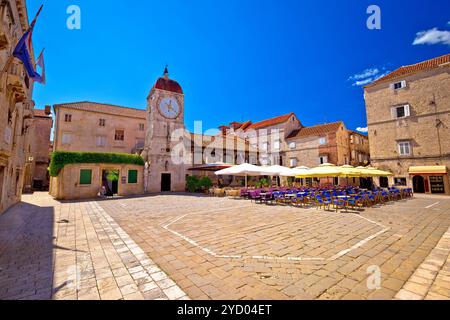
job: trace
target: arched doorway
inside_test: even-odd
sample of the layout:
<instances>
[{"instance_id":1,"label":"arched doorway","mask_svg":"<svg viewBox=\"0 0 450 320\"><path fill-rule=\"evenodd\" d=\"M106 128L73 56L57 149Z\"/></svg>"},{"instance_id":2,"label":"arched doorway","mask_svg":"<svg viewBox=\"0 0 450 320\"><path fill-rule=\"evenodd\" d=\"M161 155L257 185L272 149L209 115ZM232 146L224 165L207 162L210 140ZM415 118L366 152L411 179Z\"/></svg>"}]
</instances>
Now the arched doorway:
<instances>
[{"instance_id":1,"label":"arched doorway","mask_svg":"<svg viewBox=\"0 0 450 320\"><path fill-rule=\"evenodd\" d=\"M414 176L413 179L413 188L415 193L425 193L425 181L423 177L421 176Z\"/></svg>"}]
</instances>

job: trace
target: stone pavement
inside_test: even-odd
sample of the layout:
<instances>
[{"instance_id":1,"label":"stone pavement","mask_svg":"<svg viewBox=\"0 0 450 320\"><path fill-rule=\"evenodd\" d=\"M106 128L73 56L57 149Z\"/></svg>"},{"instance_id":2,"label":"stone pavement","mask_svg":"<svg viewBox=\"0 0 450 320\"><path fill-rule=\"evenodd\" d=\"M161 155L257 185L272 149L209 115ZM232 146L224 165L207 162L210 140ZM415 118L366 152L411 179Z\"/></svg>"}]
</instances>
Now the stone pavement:
<instances>
[{"instance_id":1,"label":"stone pavement","mask_svg":"<svg viewBox=\"0 0 450 320\"><path fill-rule=\"evenodd\" d=\"M145 299L187 299L186 294L162 271L154 263L96 202L70 203L58 203L42 192L33 197L24 196L24 202L10 210L0 218L0 237L1 241L0 256L0 299L100 299L105 300L128 299L132 300Z\"/></svg>"},{"instance_id":2,"label":"stone pavement","mask_svg":"<svg viewBox=\"0 0 450 320\"><path fill-rule=\"evenodd\" d=\"M188 299L334 299L394 299L405 290L415 292L409 283L421 269L427 270L437 261L429 261L439 257L439 270L434 269L433 281L423 298L448 298L448 252L445 261L443 250L450 249L447 236L442 237L450 226L450 198L419 197L357 212L330 212L314 209L259 205L248 201L177 194L83 202L56 202L43 192L24 197L23 202L0 217L0 299Z\"/></svg>"},{"instance_id":3,"label":"stone pavement","mask_svg":"<svg viewBox=\"0 0 450 320\"><path fill-rule=\"evenodd\" d=\"M403 287L397 294L395 298L405 300L438 300L449 299L450 293L450 228L449 228L437 245L431 252L429 255L408 280Z\"/></svg>"}]
</instances>

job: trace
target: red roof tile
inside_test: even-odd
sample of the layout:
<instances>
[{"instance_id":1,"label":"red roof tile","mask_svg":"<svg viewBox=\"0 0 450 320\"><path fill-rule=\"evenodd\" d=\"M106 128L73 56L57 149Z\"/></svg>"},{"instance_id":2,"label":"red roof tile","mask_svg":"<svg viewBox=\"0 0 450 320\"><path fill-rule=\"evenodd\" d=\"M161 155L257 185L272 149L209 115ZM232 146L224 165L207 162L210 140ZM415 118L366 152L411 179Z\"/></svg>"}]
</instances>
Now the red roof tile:
<instances>
[{"instance_id":1,"label":"red roof tile","mask_svg":"<svg viewBox=\"0 0 450 320\"><path fill-rule=\"evenodd\" d=\"M67 108L86 111L116 115L135 118L146 119L146 109L138 109L108 104L104 104L93 102L83 101L85 102L78 102L58 104L54 105L54 108L62 107Z\"/></svg>"},{"instance_id":2,"label":"red roof tile","mask_svg":"<svg viewBox=\"0 0 450 320\"><path fill-rule=\"evenodd\" d=\"M40 117L51 118L51 115L48 115L46 114L44 109L33 109L33 115L36 117Z\"/></svg>"},{"instance_id":3,"label":"red roof tile","mask_svg":"<svg viewBox=\"0 0 450 320\"><path fill-rule=\"evenodd\" d=\"M167 91L183 94L183 92L181 86L175 81L170 79L166 79L163 77L162 77L158 79L154 86L154 88Z\"/></svg>"},{"instance_id":4,"label":"red roof tile","mask_svg":"<svg viewBox=\"0 0 450 320\"><path fill-rule=\"evenodd\" d=\"M421 71L429 70L437 68L442 65L450 63L450 53L445 55L428 60L414 64L400 67L400 68L390 73L364 87L369 87L382 82L405 76Z\"/></svg>"},{"instance_id":5,"label":"red roof tile","mask_svg":"<svg viewBox=\"0 0 450 320\"><path fill-rule=\"evenodd\" d=\"M294 115L294 113L288 113L290 114L283 115L269 119L254 123L248 126L245 130L258 129L259 129L276 125L284 123L289 120L292 115Z\"/></svg>"},{"instance_id":6,"label":"red roof tile","mask_svg":"<svg viewBox=\"0 0 450 320\"><path fill-rule=\"evenodd\" d=\"M336 132L343 124L342 120L337 122L324 124L313 126L300 128L293 131L287 138L294 138L310 136L318 136L329 133Z\"/></svg>"}]
</instances>

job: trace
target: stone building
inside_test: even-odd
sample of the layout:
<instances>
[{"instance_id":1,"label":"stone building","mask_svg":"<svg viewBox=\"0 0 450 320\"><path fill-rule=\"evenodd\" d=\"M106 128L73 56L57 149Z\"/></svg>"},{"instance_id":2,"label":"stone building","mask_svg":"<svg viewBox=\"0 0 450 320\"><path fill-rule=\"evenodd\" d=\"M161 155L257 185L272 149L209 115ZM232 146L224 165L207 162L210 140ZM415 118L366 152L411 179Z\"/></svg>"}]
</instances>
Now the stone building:
<instances>
[{"instance_id":1,"label":"stone building","mask_svg":"<svg viewBox=\"0 0 450 320\"><path fill-rule=\"evenodd\" d=\"M92 102L80 102L57 104L53 106L55 121L53 147L55 151L83 151L121 153L140 153L144 147L146 128L146 111L142 109L136 109Z\"/></svg>"},{"instance_id":2,"label":"stone building","mask_svg":"<svg viewBox=\"0 0 450 320\"><path fill-rule=\"evenodd\" d=\"M29 160L31 155L30 142L30 135L33 118L33 112L34 102L32 101L33 85L22 65L17 59L10 60L11 53L22 35L29 28L26 5L24 0L0 1L0 121L0 213L21 200L25 172L31 170Z\"/></svg>"},{"instance_id":3,"label":"stone building","mask_svg":"<svg viewBox=\"0 0 450 320\"><path fill-rule=\"evenodd\" d=\"M395 175L387 181L379 181L383 185L394 185L413 187L415 192L438 193L450 194L448 167L450 166L450 54L442 56L418 63L402 67L366 86L364 90L368 123L371 159L373 164L383 169L391 170Z\"/></svg>"},{"instance_id":4,"label":"stone building","mask_svg":"<svg viewBox=\"0 0 450 320\"><path fill-rule=\"evenodd\" d=\"M349 152L350 158L349 164L356 167L361 166L365 166L369 164L370 160L370 149L368 136L352 130L348 130L348 134L350 153Z\"/></svg>"},{"instance_id":5,"label":"stone building","mask_svg":"<svg viewBox=\"0 0 450 320\"><path fill-rule=\"evenodd\" d=\"M175 80L169 79L167 67L162 77L157 80L149 93L147 110L129 108L92 102L80 102L57 104L53 106L55 118L53 151L67 151L141 154L146 163L145 168L138 170L138 183L143 186L142 192L185 191L186 174L211 175L209 171L200 170L201 165L224 161L230 164L239 163L251 158L249 143L238 137L221 139L222 137L191 133L185 130L184 117L184 95L181 87ZM98 165L91 168L92 176L91 190L83 185L84 192L80 192L81 184L68 182L80 178L82 167L73 165L60 174L72 177L66 181L60 177L53 179L52 194L67 198L68 193L81 197L95 194L93 190L99 190L98 180L102 180L102 172L112 170L121 172L119 168L114 169L112 165ZM124 195L130 193L126 185L115 189L117 194ZM142 191L138 188L133 188L134 192ZM79 174L73 173L78 170Z\"/></svg>"},{"instance_id":6,"label":"stone building","mask_svg":"<svg viewBox=\"0 0 450 320\"><path fill-rule=\"evenodd\" d=\"M33 109L33 116L34 114L31 138L31 158L32 158L30 174L25 176L25 186L32 190L47 190L49 186L49 178L48 167L50 162L51 146L51 131L53 123L50 106L46 106L45 109Z\"/></svg>"},{"instance_id":7,"label":"stone building","mask_svg":"<svg viewBox=\"0 0 450 320\"><path fill-rule=\"evenodd\" d=\"M221 126L219 134L212 136L199 133L191 133L186 130L184 120L184 94L180 84L169 78L167 67L162 76L153 85L147 98L147 110L126 108L117 106L90 102L77 102L54 105L55 120L54 135L54 151L81 151L127 153L140 154L146 163L142 173L143 192L185 191L187 174L206 175L215 178L212 169L246 162L265 165L277 164L294 167L298 165L316 166L322 162L333 162L337 164L368 164L367 137L346 129L342 122L312 127L303 127L294 112L257 122L233 122L228 126ZM308 152L315 152L314 157L309 156ZM299 149L291 146L298 142ZM64 187L65 193L72 189ZM78 169L71 168L71 174ZM58 184L65 184L60 178ZM79 194L78 190L73 190L74 194ZM312 147L304 144L311 143Z\"/></svg>"},{"instance_id":8,"label":"stone building","mask_svg":"<svg viewBox=\"0 0 450 320\"><path fill-rule=\"evenodd\" d=\"M307 127L303 126L294 113L291 113L254 123L250 121L244 122L233 122L228 126L220 126L221 134L226 136L235 135L247 140L253 148L257 149L259 153L259 161L253 161L269 165L274 164L295 167L300 165L312 167L328 162L338 165L350 164L356 166L369 164L370 159L368 138L364 135L347 129L342 121ZM264 153L269 155L265 160ZM251 139L255 137L260 139Z\"/></svg>"},{"instance_id":9,"label":"stone building","mask_svg":"<svg viewBox=\"0 0 450 320\"><path fill-rule=\"evenodd\" d=\"M338 165L350 164L350 148L348 131L343 122L331 123L307 127L302 127L291 132L286 141L286 158L288 159L290 168L299 165L310 167L314 167L324 163L332 163Z\"/></svg>"},{"instance_id":10,"label":"stone building","mask_svg":"<svg viewBox=\"0 0 450 320\"><path fill-rule=\"evenodd\" d=\"M274 165L282 165L286 163L283 159L285 154L283 146L285 140L292 131L302 127L302 125L294 113L291 113L279 116L253 123L251 121L241 122L232 122L227 126L223 125L219 127L222 136L237 136L248 141L251 147L258 150L259 154L258 159L250 159L251 164Z\"/></svg>"}]
</instances>

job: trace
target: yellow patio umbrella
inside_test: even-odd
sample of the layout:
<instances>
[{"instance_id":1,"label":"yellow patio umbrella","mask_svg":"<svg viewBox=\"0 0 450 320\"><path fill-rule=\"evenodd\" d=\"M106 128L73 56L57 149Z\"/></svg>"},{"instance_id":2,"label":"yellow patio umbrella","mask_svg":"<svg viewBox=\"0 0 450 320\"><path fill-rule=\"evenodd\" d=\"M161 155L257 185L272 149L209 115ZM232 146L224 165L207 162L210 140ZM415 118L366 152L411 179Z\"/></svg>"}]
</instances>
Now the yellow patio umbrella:
<instances>
[{"instance_id":1,"label":"yellow patio umbrella","mask_svg":"<svg viewBox=\"0 0 450 320\"><path fill-rule=\"evenodd\" d=\"M340 168L333 164L327 163L326 163L311 169L302 173L300 173L295 177L298 178L311 178L330 177L337 177L342 176L343 172Z\"/></svg>"},{"instance_id":2,"label":"yellow patio umbrella","mask_svg":"<svg viewBox=\"0 0 450 320\"><path fill-rule=\"evenodd\" d=\"M363 173L365 175L368 177L382 177L390 176L394 175L390 172L377 169L373 167L357 167L357 169L360 169Z\"/></svg>"},{"instance_id":3,"label":"yellow patio umbrella","mask_svg":"<svg viewBox=\"0 0 450 320\"><path fill-rule=\"evenodd\" d=\"M377 173L372 170L367 169L369 168L363 166L359 166L359 167L354 168L359 171L361 175L361 177L377 177Z\"/></svg>"},{"instance_id":4,"label":"yellow patio umbrella","mask_svg":"<svg viewBox=\"0 0 450 320\"><path fill-rule=\"evenodd\" d=\"M362 177L362 172L356 168L350 165L344 165L339 167L342 173L341 177L348 177L346 178L353 177Z\"/></svg>"}]
</instances>

